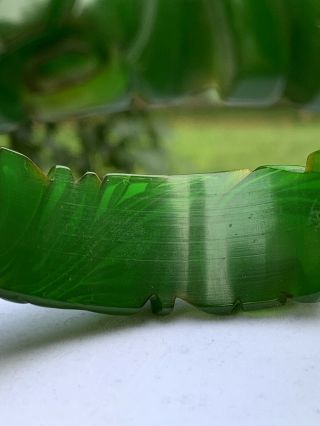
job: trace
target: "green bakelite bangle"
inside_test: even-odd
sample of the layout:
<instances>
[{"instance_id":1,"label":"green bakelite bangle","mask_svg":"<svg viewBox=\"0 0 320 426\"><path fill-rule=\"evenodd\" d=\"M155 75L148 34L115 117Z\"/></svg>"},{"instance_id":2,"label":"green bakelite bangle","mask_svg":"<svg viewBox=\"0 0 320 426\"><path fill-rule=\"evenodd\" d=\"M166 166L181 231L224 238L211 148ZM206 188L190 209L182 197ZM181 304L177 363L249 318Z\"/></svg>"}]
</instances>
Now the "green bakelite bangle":
<instances>
[{"instance_id":1,"label":"green bakelite bangle","mask_svg":"<svg viewBox=\"0 0 320 426\"><path fill-rule=\"evenodd\" d=\"M76 182L68 168L58 166L45 175L25 156L6 149L0 149L0 297L15 302L27 302L48 307L81 309L105 313L120 314L135 313L150 299L153 313L169 313L178 297L203 310L212 313L230 313L236 308L251 310L283 304L289 298L299 301L316 302L320 297L320 152L309 155L306 168L295 166L264 166L253 171L245 170L208 174L172 176L150 176L115 174L107 175L102 181L93 173L88 173Z\"/></svg>"}]
</instances>

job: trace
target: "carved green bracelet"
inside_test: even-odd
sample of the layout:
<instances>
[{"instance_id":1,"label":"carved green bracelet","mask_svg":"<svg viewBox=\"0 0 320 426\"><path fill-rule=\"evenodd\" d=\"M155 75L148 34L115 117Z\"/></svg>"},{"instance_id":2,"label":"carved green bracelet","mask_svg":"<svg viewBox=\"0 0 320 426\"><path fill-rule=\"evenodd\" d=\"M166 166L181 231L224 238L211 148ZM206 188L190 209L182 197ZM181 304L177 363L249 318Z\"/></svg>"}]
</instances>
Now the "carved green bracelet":
<instances>
[{"instance_id":1,"label":"carved green bracelet","mask_svg":"<svg viewBox=\"0 0 320 426\"><path fill-rule=\"evenodd\" d=\"M289 298L300 301L316 302L320 297L320 152L310 154L306 168L295 166L269 166L261 167L252 172L248 170L184 176L149 176L114 174L107 175L102 181L93 173L87 173L78 181L74 180L68 168L58 166L45 175L25 156L6 149L0 149L0 297L16 302L26 302L49 307L81 309L105 313L120 314L135 313L150 299L153 313L169 313L178 297L209 313L231 313L236 307L245 310L262 308L282 304Z\"/></svg>"}]
</instances>

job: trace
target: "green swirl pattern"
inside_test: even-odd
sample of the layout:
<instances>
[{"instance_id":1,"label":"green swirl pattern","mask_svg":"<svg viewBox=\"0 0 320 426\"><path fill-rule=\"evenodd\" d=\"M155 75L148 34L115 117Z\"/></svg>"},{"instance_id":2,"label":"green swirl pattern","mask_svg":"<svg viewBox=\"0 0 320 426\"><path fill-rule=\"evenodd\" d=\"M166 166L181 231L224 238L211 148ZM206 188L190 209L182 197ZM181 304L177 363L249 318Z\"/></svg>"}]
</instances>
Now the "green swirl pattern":
<instances>
[{"instance_id":1,"label":"green swirl pattern","mask_svg":"<svg viewBox=\"0 0 320 426\"><path fill-rule=\"evenodd\" d=\"M182 299L203 310L212 313L229 313L238 308L245 310L257 309L282 304L289 298L300 301L318 301L320 294L320 158L318 151L309 156L306 168L295 166L264 166L253 171L245 170L189 176L150 176L109 174L102 181L93 173L88 173L76 182L68 168L56 167L46 176L25 156L6 149L0 149L0 297L17 302L26 302L51 307L82 309L106 313L127 314L136 312L150 300L153 312L168 313L173 307L176 298Z\"/></svg>"}]
</instances>

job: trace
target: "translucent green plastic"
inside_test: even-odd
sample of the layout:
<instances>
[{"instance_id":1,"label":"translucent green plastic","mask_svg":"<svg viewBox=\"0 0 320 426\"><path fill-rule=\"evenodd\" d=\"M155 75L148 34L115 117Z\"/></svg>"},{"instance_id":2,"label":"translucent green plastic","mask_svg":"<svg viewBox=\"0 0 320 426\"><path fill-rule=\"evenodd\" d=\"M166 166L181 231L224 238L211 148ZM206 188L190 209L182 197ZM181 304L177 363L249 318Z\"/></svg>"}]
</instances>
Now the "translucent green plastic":
<instances>
[{"instance_id":1,"label":"translucent green plastic","mask_svg":"<svg viewBox=\"0 0 320 426\"><path fill-rule=\"evenodd\" d=\"M82 309L106 313L127 314L136 312L150 300L153 312L166 313L172 309L176 298L180 298L205 311L212 313L231 313L235 308L256 309L283 304L288 298L311 302L318 301L320 294L320 154L314 153L308 158L307 167L271 166L261 167L252 172L243 170L202 175L171 176L107 175L101 182L95 174L87 173L77 182L67 167L56 167L46 176L25 156L6 149L0 149L0 297L17 302L26 302L51 307Z\"/></svg>"}]
</instances>

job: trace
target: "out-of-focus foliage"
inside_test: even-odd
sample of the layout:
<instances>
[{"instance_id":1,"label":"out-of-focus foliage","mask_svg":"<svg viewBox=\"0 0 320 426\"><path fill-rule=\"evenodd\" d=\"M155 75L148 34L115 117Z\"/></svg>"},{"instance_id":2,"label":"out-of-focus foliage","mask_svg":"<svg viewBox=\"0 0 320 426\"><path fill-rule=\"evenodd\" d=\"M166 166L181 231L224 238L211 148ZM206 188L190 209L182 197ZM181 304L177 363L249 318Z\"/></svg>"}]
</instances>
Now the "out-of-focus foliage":
<instances>
[{"instance_id":1,"label":"out-of-focus foliage","mask_svg":"<svg viewBox=\"0 0 320 426\"><path fill-rule=\"evenodd\" d=\"M151 116L147 111L137 111L133 109L122 113L110 114L105 117L83 118L70 122L66 125L55 123L36 124L31 121L26 122L13 130L8 135L8 144L11 148L26 155L43 168L49 170L53 164L62 164L70 166L75 174L79 176L89 170L93 170L101 176L108 172L147 173L156 174L167 173L169 166L166 150L163 145L163 135L165 128L163 121Z\"/></svg>"}]
</instances>

